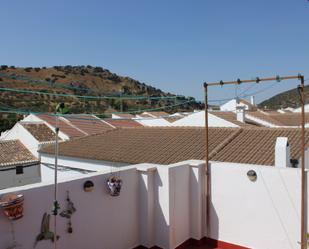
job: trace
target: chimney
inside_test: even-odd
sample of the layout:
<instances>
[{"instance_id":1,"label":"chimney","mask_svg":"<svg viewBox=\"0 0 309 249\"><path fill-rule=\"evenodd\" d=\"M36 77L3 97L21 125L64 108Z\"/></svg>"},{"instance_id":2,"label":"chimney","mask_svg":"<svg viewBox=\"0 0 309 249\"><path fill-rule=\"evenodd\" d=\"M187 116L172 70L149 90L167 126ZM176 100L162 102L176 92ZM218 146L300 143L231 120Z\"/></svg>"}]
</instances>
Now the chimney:
<instances>
[{"instance_id":1,"label":"chimney","mask_svg":"<svg viewBox=\"0 0 309 249\"><path fill-rule=\"evenodd\" d=\"M277 137L275 148L275 167L282 168L290 167L290 148L287 137Z\"/></svg>"},{"instance_id":2,"label":"chimney","mask_svg":"<svg viewBox=\"0 0 309 249\"><path fill-rule=\"evenodd\" d=\"M255 96L251 96L250 98L251 102L251 105L255 106Z\"/></svg>"},{"instance_id":3,"label":"chimney","mask_svg":"<svg viewBox=\"0 0 309 249\"><path fill-rule=\"evenodd\" d=\"M236 109L236 115L237 121L244 123L245 123L245 107L243 106L237 106Z\"/></svg>"}]
</instances>

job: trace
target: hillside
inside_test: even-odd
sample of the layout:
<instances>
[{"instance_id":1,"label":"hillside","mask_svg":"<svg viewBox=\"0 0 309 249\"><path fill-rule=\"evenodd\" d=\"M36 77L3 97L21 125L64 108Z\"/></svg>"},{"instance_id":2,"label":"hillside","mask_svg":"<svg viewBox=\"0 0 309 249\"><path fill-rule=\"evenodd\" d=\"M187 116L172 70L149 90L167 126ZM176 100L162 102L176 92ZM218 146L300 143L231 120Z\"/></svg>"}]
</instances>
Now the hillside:
<instances>
[{"instance_id":1,"label":"hillside","mask_svg":"<svg viewBox=\"0 0 309 249\"><path fill-rule=\"evenodd\" d=\"M297 88L291 90L283 92L272 97L260 103L259 106L261 108L267 107L267 109L272 109L277 110L277 109L289 107L296 108L300 106L300 97ZM309 101L309 86L305 86L305 100Z\"/></svg>"},{"instance_id":2,"label":"hillside","mask_svg":"<svg viewBox=\"0 0 309 249\"><path fill-rule=\"evenodd\" d=\"M131 78L118 75L100 67L86 66L56 66L49 68L43 67L41 68L37 67L17 68L13 66L2 65L0 68L0 88L9 88L11 89L36 91L39 94L32 94L23 92L5 91L0 91L0 110L21 109L34 112L54 112L56 105L60 102L65 102L69 108L71 113L98 113L102 116L108 116L113 112L127 112L176 105L175 107L165 108L163 110L169 112L180 111L186 111L196 109L200 109L202 106L200 102L196 102L192 97L177 96L177 98L165 99L148 99L148 97L176 97L176 95L170 93L166 93L156 88ZM96 97L109 96L120 97L145 96L146 98L133 100L105 99L92 99L51 95L48 93L57 94L66 94L84 96L92 96ZM14 114L2 114L0 117L0 132L6 129L14 124L19 116ZM190 101L191 102L181 105L179 104Z\"/></svg>"}]
</instances>

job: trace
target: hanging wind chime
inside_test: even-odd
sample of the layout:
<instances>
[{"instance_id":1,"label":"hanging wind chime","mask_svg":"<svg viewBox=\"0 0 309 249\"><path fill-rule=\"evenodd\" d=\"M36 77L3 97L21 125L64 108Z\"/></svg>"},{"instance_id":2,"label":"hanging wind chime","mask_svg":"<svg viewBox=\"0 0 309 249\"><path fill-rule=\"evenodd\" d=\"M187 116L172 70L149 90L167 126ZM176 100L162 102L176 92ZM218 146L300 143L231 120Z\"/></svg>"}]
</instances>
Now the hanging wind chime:
<instances>
[{"instance_id":1,"label":"hanging wind chime","mask_svg":"<svg viewBox=\"0 0 309 249\"><path fill-rule=\"evenodd\" d=\"M67 191L67 199L66 197L67 205L67 209L61 212L60 215L60 216L68 219L68 225L67 232L69 233L73 233L72 223L71 218L73 214L74 213L76 212L76 208L75 208L73 203L70 198L69 193L69 191Z\"/></svg>"}]
</instances>

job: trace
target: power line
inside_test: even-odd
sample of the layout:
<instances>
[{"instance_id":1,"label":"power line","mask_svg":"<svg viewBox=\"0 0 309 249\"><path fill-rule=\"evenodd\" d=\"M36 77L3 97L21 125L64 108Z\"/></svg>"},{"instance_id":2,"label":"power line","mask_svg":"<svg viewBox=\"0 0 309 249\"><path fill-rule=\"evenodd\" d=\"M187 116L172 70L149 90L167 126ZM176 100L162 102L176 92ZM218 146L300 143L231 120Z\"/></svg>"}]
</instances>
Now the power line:
<instances>
[{"instance_id":1,"label":"power line","mask_svg":"<svg viewBox=\"0 0 309 249\"><path fill-rule=\"evenodd\" d=\"M154 100L167 99L171 99L180 98L177 96L170 97L164 96L157 97L137 96L123 96L119 97L113 96L99 96L79 95L71 94L57 93L53 93L40 91L26 90L11 88L0 88L0 91L4 91L21 93L26 94L40 94L52 96L65 97L77 98L86 99L115 99L128 100L141 99L139 100L146 99Z\"/></svg>"},{"instance_id":2,"label":"power line","mask_svg":"<svg viewBox=\"0 0 309 249\"><path fill-rule=\"evenodd\" d=\"M22 115L27 114L37 114L35 115L46 114L52 116L62 116L71 115L69 114L53 114L46 112L34 112L30 110L28 110L17 108L16 109L12 108L8 108L4 107L4 109L0 109L0 112L7 113L13 113ZM136 110L132 110L125 112L113 112L113 114L123 114L138 113L142 112L153 111L162 110L178 106L181 106L189 103L194 101L196 100L191 100L172 105L167 105L162 107L143 109ZM88 116L95 115L102 115L105 113L93 113L91 114L73 114L70 116L77 115L90 115ZM92 120L93 122L93 118L88 120Z\"/></svg>"}]
</instances>

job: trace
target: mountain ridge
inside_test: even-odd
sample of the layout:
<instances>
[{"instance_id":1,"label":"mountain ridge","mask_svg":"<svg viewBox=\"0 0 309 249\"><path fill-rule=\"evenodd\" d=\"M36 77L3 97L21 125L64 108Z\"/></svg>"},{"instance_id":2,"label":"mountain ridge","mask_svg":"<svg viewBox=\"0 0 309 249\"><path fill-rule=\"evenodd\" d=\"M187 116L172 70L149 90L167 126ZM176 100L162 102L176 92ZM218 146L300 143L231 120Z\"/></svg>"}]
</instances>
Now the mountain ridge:
<instances>
[{"instance_id":1,"label":"mountain ridge","mask_svg":"<svg viewBox=\"0 0 309 249\"><path fill-rule=\"evenodd\" d=\"M0 89L0 109L10 110L15 109L36 112L54 112L58 103L63 102L69 107L71 113L94 113L99 114L103 117L109 116L114 112L132 112L136 113L151 109L163 110L167 112L184 111L191 111L195 109L200 109L204 106L192 97L187 97L166 92L147 84L126 76L120 76L104 68L89 65L85 66L74 66L68 65L64 66L42 67L19 67L3 65L0 68ZM7 123L9 114L2 114L2 119L0 116L0 132L12 126L18 119L18 115L10 114L12 122ZM35 91L37 94L28 93L27 91ZM89 96L89 98L75 97L78 96ZM119 97L126 97L129 99L122 99ZM131 98L137 96L136 100Z\"/></svg>"}]
</instances>

